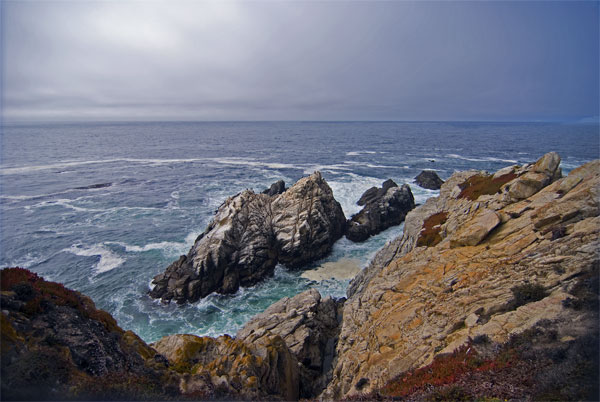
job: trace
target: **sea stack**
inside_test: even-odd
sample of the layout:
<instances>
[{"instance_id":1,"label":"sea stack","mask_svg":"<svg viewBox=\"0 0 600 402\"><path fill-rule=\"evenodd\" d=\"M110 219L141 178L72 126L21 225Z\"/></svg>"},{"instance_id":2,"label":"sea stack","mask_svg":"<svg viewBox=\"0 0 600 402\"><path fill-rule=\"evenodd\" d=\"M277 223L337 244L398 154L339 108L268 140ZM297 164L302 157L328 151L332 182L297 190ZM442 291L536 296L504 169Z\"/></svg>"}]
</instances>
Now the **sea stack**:
<instances>
[{"instance_id":1,"label":"sea stack","mask_svg":"<svg viewBox=\"0 0 600 402\"><path fill-rule=\"evenodd\" d=\"M349 240L356 242L361 242L378 233L392 226L400 224L404 219L407 213L415 207L414 198L409 186L405 184L400 187L392 180L388 179L383 183L381 188L373 187L365 191L357 203L359 205L364 205L363 209L352 217L347 223L346 236Z\"/></svg>"},{"instance_id":2,"label":"sea stack","mask_svg":"<svg viewBox=\"0 0 600 402\"><path fill-rule=\"evenodd\" d=\"M246 190L224 202L207 228L198 238L188 253L169 266L165 272L156 276L153 281L154 287L150 293L151 297L168 301L173 299L179 303L195 301L213 292L225 294L236 292L240 286L250 286L272 274L278 262L293 268L297 268L324 256L330 251L333 243L344 234L345 218L340 204L335 200L331 189L318 171L311 175L301 179L289 189L279 193L284 188L283 183L275 184L267 194L257 194L250 190Z\"/></svg>"}]
</instances>

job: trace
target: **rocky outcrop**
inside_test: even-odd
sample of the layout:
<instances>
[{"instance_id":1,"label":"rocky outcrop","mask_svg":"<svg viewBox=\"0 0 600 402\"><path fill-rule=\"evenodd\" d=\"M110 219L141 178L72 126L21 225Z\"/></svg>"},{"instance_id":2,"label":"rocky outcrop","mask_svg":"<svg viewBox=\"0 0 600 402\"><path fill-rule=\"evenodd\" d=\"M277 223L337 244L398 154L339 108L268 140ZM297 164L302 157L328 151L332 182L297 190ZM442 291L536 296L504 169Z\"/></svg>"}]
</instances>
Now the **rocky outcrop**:
<instances>
[{"instance_id":1,"label":"rocky outcrop","mask_svg":"<svg viewBox=\"0 0 600 402\"><path fill-rule=\"evenodd\" d=\"M333 378L322 396L333 399L380 390L405 371L430 364L436 356L454 351L470 339L485 336L493 342L507 342L510 337L533 328L540 322L582 323L583 327L563 325L559 336L573 340L597 323L597 317L588 310L571 308L574 299L583 304L579 291L582 278L597 274L600 230L600 162L596 161L574 170L566 178L560 178L559 156L551 152L534 164L506 168L493 175L475 171L456 173L441 187L440 195L407 214L404 236L389 243L354 281L348 291Z\"/></svg>"},{"instance_id":2,"label":"rocky outcrop","mask_svg":"<svg viewBox=\"0 0 600 402\"><path fill-rule=\"evenodd\" d=\"M182 373L179 387L182 394L204 393L206 389L214 390L215 395L227 396L227 399L241 399L245 400L266 399L298 400L298 362L290 352L281 338L277 336L267 336L248 344L225 335L215 338L176 334L165 337L152 345L158 352L164 355L175 370Z\"/></svg>"},{"instance_id":3,"label":"rocky outcrop","mask_svg":"<svg viewBox=\"0 0 600 402\"><path fill-rule=\"evenodd\" d=\"M272 184L269 188L264 190L262 193L270 196L274 196L278 195L282 193L286 190L285 186L285 182L282 180L278 180L278 181Z\"/></svg>"},{"instance_id":4,"label":"rocky outcrop","mask_svg":"<svg viewBox=\"0 0 600 402\"><path fill-rule=\"evenodd\" d=\"M132 332L122 330L108 313L97 309L88 297L65 288L59 284L45 281L35 274L20 268L7 268L0 271L1 285L1 385L2 399L17 400L77 399L81 400L136 399L171 399L178 396L178 375L167 368L165 359Z\"/></svg>"},{"instance_id":5,"label":"rocky outcrop","mask_svg":"<svg viewBox=\"0 0 600 402\"><path fill-rule=\"evenodd\" d=\"M414 198L409 186L405 184L400 187L390 179L383 183L382 188L372 187L363 194L357 204L365 207L347 222L346 232L346 236L349 240L357 242L365 241L369 237L382 231L392 226L400 224L404 219L407 213L415 207Z\"/></svg>"},{"instance_id":6,"label":"rocky outcrop","mask_svg":"<svg viewBox=\"0 0 600 402\"><path fill-rule=\"evenodd\" d=\"M322 391L331 378L331 371L335 347L337 343L340 328L343 300L337 301L330 297L322 298L317 289L311 289L291 298L285 298L270 306L267 310L251 319L237 334L236 338L250 344L254 344L275 335L281 336L292 353L300 363L300 398L310 398L316 396Z\"/></svg>"},{"instance_id":7,"label":"rocky outcrop","mask_svg":"<svg viewBox=\"0 0 600 402\"><path fill-rule=\"evenodd\" d=\"M423 188L433 190L439 190L444 181L439 177L435 171L431 170L424 170L420 173L414 179L416 184Z\"/></svg>"},{"instance_id":8,"label":"rocky outcrop","mask_svg":"<svg viewBox=\"0 0 600 402\"><path fill-rule=\"evenodd\" d=\"M315 173L300 180L292 187L278 195L256 194L250 190L246 190L224 202L207 228L196 240L189 253L170 265L165 272L156 276L153 281L154 287L150 292L151 297L168 301L173 299L179 303L197 300L213 292L225 294L237 291L240 286L250 286L273 274L274 268L278 262L295 269L324 256L330 251L333 243L344 234L345 218L340 205L334 198L332 191L319 172Z\"/></svg>"}]
</instances>

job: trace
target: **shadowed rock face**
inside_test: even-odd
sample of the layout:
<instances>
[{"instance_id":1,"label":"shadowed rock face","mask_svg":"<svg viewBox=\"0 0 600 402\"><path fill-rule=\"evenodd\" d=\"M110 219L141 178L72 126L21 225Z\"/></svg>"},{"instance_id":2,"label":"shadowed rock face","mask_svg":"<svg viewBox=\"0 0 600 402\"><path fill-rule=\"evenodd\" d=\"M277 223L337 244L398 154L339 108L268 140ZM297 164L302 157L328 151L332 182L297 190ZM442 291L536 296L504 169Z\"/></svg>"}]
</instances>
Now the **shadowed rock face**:
<instances>
[{"instance_id":1,"label":"shadowed rock face","mask_svg":"<svg viewBox=\"0 0 600 402\"><path fill-rule=\"evenodd\" d=\"M415 177L415 183L421 187L426 189L435 190L439 190L444 181L439 177L435 171L429 170L425 170Z\"/></svg>"},{"instance_id":2,"label":"shadowed rock face","mask_svg":"<svg viewBox=\"0 0 600 402\"><path fill-rule=\"evenodd\" d=\"M149 293L152 297L167 300L173 299L179 303L197 300L213 292L226 294L236 292L240 286L250 286L273 274L275 265L279 262L290 267L299 267L324 256L330 251L333 243L343 235L346 220L340 205L334 198L332 191L319 172L302 179L280 195L256 194L250 189L226 200L203 234L199 236L189 253L170 265L164 273L157 276L153 279L154 289Z\"/></svg>"},{"instance_id":3,"label":"shadowed rock face","mask_svg":"<svg viewBox=\"0 0 600 402\"><path fill-rule=\"evenodd\" d=\"M281 336L292 353L300 364L299 375L300 397L305 398L315 397L324 389L331 377L331 370L342 317L341 314L344 300L335 300L330 297L322 298L317 289L310 289L292 298L284 298L272 305L262 313L254 317L237 333L236 338L250 344L260 342L274 335Z\"/></svg>"},{"instance_id":4,"label":"shadowed rock face","mask_svg":"<svg viewBox=\"0 0 600 402\"><path fill-rule=\"evenodd\" d=\"M347 222L346 236L350 241L361 242L372 236L392 226L400 224L404 219L407 213L415 207L414 198L409 186L406 184L400 187L390 179L384 182L381 188L372 187L363 194L358 202L358 205L365 205L363 209L355 215Z\"/></svg>"}]
</instances>

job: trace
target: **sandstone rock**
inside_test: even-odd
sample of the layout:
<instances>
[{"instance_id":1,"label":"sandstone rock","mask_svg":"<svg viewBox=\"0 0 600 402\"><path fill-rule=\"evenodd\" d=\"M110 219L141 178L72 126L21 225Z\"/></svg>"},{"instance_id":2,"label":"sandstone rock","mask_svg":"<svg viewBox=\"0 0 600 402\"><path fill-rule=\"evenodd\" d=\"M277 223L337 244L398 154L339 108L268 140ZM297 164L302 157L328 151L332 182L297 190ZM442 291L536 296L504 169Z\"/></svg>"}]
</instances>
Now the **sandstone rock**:
<instances>
[{"instance_id":1,"label":"sandstone rock","mask_svg":"<svg viewBox=\"0 0 600 402\"><path fill-rule=\"evenodd\" d=\"M474 246L478 244L500 223L500 219L497 213L489 209L485 209L475 216L469 224L460 229L452 238L450 241L450 247L470 246Z\"/></svg>"},{"instance_id":2,"label":"sandstone rock","mask_svg":"<svg viewBox=\"0 0 600 402\"><path fill-rule=\"evenodd\" d=\"M600 247L600 161L595 161L572 171L567 178L558 179L558 157L551 154L543 157L535 164L512 169L494 177L513 178L492 192L486 192L487 178L479 181L485 186L473 192L475 199L461 197L461 184L479 172L463 172L452 176L440 189L440 194L406 216L404 236L389 243L376 256L369 266L351 283L344 309L344 318L337 347L337 357L332 380L322 395L326 399L337 399L380 389L388 381L402 372L430 363L437 353L448 352L477 335L485 334L495 341L506 341L510 335L524 331L543 319L577 322L584 313L565 309L566 302L576 298L577 278L585 277L597 268L597 251ZM527 283L542 287L549 292L543 299L515 308L513 289ZM429 218L443 212L447 217L436 228L441 240L432 246L416 246ZM525 199L510 194L516 183L538 182L530 188L538 189ZM560 236L553 236L553 228L561 226ZM450 247L465 244L469 247Z\"/></svg>"},{"instance_id":3,"label":"sandstone rock","mask_svg":"<svg viewBox=\"0 0 600 402\"><path fill-rule=\"evenodd\" d=\"M365 202L365 207L357 214L352 217L347 223L346 236L349 239L356 242L364 241L369 237L403 221L407 213L415 207L414 198L409 186L406 184L399 188L393 181L389 180L384 182L381 189L372 188L363 194L358 203ZM376 193L373 189L377 189Z\"/></svg>"},{"instance_id":4,"label":"sandstone rock","mask_svg":"<svg viewBox=\"0 0 600 402\"><path fill-rule=\"evenodd\" d=\"M172 299L178 302L195 301L213 292L225 294L236 292L240 286L250 286L273 274L275 265L279 262L290 267L300 267L327 254L335 241L344 234L345 218L340 205L334 198L332 191L318 171L311 176L303 178L288 190L278 195L256 194L250 190L246 190L224 202L203 234L199 236L187 255L170 265L165 272L156 276L153 281L154 287L149 293L151 297L168 301Z\"/></svg>"},{"instance_id":5,"label":"sandstone rock","mask_svg":"<svg viewBox=\"0 0 600 402\"><path fill-rule=\"evenodd\" d=\"M300 397L310 398L319 394L330 379L332 362L339 332L339 327L341 320L341 308L344 302L334 300L330 297L322 298L317 289L311 289L291 298L285 298L272 305L262 313L254 317L237 333L236 338L250 344L270 336L277 335L281 336L293 354L301 364L300 373Z\"/></svg>"},{"instance_id":6,"label":"sandstone rock","mask_svg":"<svg viewBox=\"0 0 600 402\"><path fill-rule=\"evenodd\" d=\"M433 190L438 190L444 182L437 174L435 171L429 170L424 170L416 176L414 180L415 180L416 184L423 188Z\"/></svg>"}]
</instances>

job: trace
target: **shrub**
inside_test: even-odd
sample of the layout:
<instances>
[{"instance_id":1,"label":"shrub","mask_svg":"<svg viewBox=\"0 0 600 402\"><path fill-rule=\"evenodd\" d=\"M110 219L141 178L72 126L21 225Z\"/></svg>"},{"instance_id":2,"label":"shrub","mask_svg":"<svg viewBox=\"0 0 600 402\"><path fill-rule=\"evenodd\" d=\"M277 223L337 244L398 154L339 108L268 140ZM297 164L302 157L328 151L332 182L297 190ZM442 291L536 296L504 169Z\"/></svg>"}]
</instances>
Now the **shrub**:
<instances>
[{"instance_id":1,"label":"shrub","mask_svg":"<svg viewBox=\"0 0 600 402\"><path fill-rule=\"evenodd\" d=\"M513 299L509 302L508 311L513 310L523 305L540 300L546 297L548 294L546 290L542 285L536 284L525 283L511 288L513 295Z\"/></svg>"}]
</instances>

